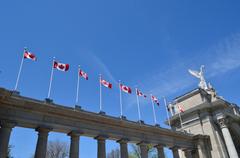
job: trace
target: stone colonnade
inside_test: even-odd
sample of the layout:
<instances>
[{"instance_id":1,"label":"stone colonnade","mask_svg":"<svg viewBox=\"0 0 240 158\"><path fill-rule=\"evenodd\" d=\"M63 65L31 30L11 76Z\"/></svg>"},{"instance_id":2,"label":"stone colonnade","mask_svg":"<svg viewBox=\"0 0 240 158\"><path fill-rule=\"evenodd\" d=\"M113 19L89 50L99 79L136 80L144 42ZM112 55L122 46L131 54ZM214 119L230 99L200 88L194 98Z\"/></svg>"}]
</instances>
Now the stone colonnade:
<instances>
[{"instance_id":1,"label":"stone colonnade","mask_svg":"<svg viewBox=\"0 0 240 158\"><path fill-rule=\"evenodd\" d=\"M1 122L0 135L0 158L6 158L8 149L9 141L12 129L14 128L16 124L15 123L5 122ZM38 132L38 138L35 153L35 158L42 158L46 157L47 145L49 132L51 132L51 128L44 127L40 127L35 130ZM83 133L79 131L73 131L68 134L68 137L69 135L71 140L70 147L70 158L79 158L79 143L80 137ZM96 139L98 144L97 155L98 158L106 158L106 143L107 137L101 135L94 138ZM124 138L116 142L120 144L120 152L121 158L128 158L128 139ZM141 142L137 144L140 148L141 156L141 158L148 158L148 147L147 149L148 143L146 142ZM158 158L165 158L163 147L164 149L164 146L160 144L155 146L158 152ZM179 148L175 147L173 147L169 149L171 149L175 158L179 158L178 151ZM186 153L186 157L188 158L192 158L192 156L190 150L192 149L188 149Z\"/></svg>"}]
</instances>

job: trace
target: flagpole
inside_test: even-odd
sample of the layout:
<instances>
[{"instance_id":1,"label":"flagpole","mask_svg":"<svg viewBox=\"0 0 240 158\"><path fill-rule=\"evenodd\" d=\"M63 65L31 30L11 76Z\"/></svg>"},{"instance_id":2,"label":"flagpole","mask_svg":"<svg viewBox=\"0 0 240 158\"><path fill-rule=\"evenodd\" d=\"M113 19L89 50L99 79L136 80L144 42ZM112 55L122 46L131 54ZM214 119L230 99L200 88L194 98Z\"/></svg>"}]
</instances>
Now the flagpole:
<instances>
[{"instance_id":1,"label":"flagpole","mask_svg":"<svg viewBox=\"0 0 240 158\"><path fill-rule=\"evenodd\" d=\"M183 130L183 126L182 122L181 113L179 109L179 115L181 127L182 131Z\"/></svg>"},{"instance_id":2,"label":"flagpole","mask_svg":"<svg viewBox=\"0 0 240 158\"><path fill-rule=\"evenodd\" d=\"M99 88L100 92L100 105L99 103L100 107L100 112L102 112L102 84L101 83L102 77L100 73L99 78L99 82L100 90Z\"/></svg>"},{"instance_id":3,"label":"flagpole","mask_svg":"<svg viewBox=\"0 0 240 158\"><path fill-rule=\"evenodd\" d=\"M139 97L137 93L137 89L138 90L136 87L136 95L137 99L138 111L139 121L141 121L141 117L140 106Z\"/></svg>"},{"instance_id":4,"label":"flagpole","mask_svg":"<svg viewBox=\"0 0 240 158\"><path fill-rule=\"evenodd\" d=\"M46 98L50 99L51 90L53 77L54 69L54 67L55 57L53 57L52 67L51 72L50 80L48 93L48 97Z\"/></svg>"},{"instance_id":5,"label":"flagpole","mask_svg":"<svg viewBox=\"0 0 240 158\"><path fill-rule=\"evenodd\" d=\"M169 115L167 108L167 102L165 97L163 97L165 105L167 116L169 125L171 128L171 125Z\"/></svg>"},{"instance_id":6,"label":"flagpole","mask_svg":"<svg viewBox=\"0 0 240 158\"><path fill-rule=\"evenodd\" d=\"M19 80L21 73L24 60L24 54L27 49L25 46L24 50L21 61L21 64L20 65L18 74L15 86L14 91L17 91L17 87L18 87Z\"/></svg>"},{"instance_id":7,"label":"flagpole","mask_svg":"<svg viewBox=\"0 0 240 158\"><path fill-rule=\"evenodd\" d=\"M78 75L77 81L77 85L76 98L76 106L78 104L79 100L79 86L80 78L79 73L80 69L80 65L78 65L78 71L77 75Z\"/></svg>"},{"instance_id":8,"label":"flagpole","mask_svg":"<svg viewBox=\"0 0 240 158\"><path fill-rule=\"evenodd\" d=\"M120 96L120 107L121 117L120 115L121 119L123 115L123 111L122 98L122 91L120 86L121 84L121 80L119 80L119 86L120 94L119 92Z\"/></svg>"},{"instance_id":9,"label":"flagpole","mask_svg":"<svg viewBox=\"0 0 240 158\"><path fill-rule=\"evenodd\" d=\"M152 99L152 95L151 94L151 99L153 111L153 113L155 125L157 125L156 115L155 110L154 104Z\"/></svg>"}]
</instances>

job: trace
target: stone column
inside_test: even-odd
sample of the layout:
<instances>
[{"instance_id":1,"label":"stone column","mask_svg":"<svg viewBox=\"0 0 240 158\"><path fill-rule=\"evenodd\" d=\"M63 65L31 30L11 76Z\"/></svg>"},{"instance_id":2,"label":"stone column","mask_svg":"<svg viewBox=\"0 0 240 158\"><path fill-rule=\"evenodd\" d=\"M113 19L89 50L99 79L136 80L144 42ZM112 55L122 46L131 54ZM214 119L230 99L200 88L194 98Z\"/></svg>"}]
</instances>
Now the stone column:
<instances>
[{"instance_id":1,"label":"stone column","mask_svg":"<svg viewBox=\"0 0 240 158\"><path fill-rule=\"evenodd\" d=\"M97 158L106 158L106 143L105 142L107 137L105 136L98 136L94 139L96 139L98 143Z\"/></svg>"},{"instance_id":2,"label":"stone column","mask_svg":"<svg viewBox=\"0 0 240 158\"><path fill-rule=\"evenodd\" d=\"M120 152L121 158L128 158L128 143L127 145L128 139L122 139L118 141L117 141L120 145Z\"/></svg>"},{"instance_id":3,"label":"stone column","mask_svg":"<svg viewBox=\"0 0 240 158\"><path fill-rule=\"evenodd\" d=\"M228 120L225 118L221 118L223 119L219 119L218 122L222 131L222 132L225 142L230 158L238 158L237 150L236 149L233 141L229 130L228 127Z\"/></svg>"},{"instance_id":4,"label":"stone column","mask_svg":"<svg viewBox=\"0 0 240 158\"><path fill-rule=\"evenodd\" d=\"M79 143L80 135L83 133L74 131L71 132L67 135L71 137L70 152L70 158L79 158Z\"/></svg>"},{"instance_id":5,"label":"stone column","mask_svg":"<svg viewBox=\"0 0 240 158\"><path fill-rule=\"evenodd\" d=\"M176 147L172 147L171 149L173 154L173 158L181 158L179 157L178 148Z\"/></svg>"},{"instance_id":6,"label":"stone column","mask_svg":"<svg viewBox=\"0 0 240 158\"><path fill-rule=\"evenodd\" d=\"M155 146L157 150L158 154L158 158L165 158L164 150L164 146L162 145L158 145L156 146Z\"/></svg>"},{"instance_id":7,"label":"stone column","mask_svg":"<svg viewBox=\"0 0 240 158\"><path fill-rule=\"evenodd\" d=\"M188 149L187 149L183 150L183 151L186 158L193 158L192 154L192 150Z\"/></svg>"},{"instance_id":8,"label":"stone column","mask_svg":"<svg viewBox=\"0 0 240 158\"><path fill-rule=\"evenodd\" d=\"M148 158L148 154L147 145L145 142L140 142L142 143L136 144L140 147L141 157L142 158Z\"/></svg>"},{"instance_id":9,"label":"stone column","mask_svg":"<svg viewBox=\"0 0 240 158\"><path fill-rule=\"evenodd\" d=\"M35 130L38 132L38 138L36 148L35 154L35 158L44 158L46 157L47 145L48 139L48 135L50 131L50 129L48 128L44 128L40 127Z\"/></svg>"},{"instance_id":10,"label":"stone column","mask_svg":"<svg viewBox=\"0 0 240 158\"><path fill-rule=\"evenodd\" d=\"M197 147L197 151L200 158L211 158L211 153L212 152L208 151L209 142L206 142L204 136L202 135L196 135L195 137L194 135L194 140L196 143Z\"/></svg>"},{"instance_id":11,"label":"stone column","mask_svg":"<svg viewBox=\"0 0 240 158\"><path fill-rule=\"evenodd\" d=\"M0 135L0 158L6 158L7 156L9 141L12 129L15 125L16 124L12 123L3 121L1 122Z\"/></svg>"},{"instance_id":12,"label":"stone column","mask_svg":"<svg viewBox=\"0 0 240 158\"><path fill-rule=\"evenodd\" d=\"M231 125L231 130L233 130L236 134L236 136L237 134L239 138L240 136L240 132L239 128L240 130L240 125L236 122L232 122Z\"/></svg>"}]
</instances>

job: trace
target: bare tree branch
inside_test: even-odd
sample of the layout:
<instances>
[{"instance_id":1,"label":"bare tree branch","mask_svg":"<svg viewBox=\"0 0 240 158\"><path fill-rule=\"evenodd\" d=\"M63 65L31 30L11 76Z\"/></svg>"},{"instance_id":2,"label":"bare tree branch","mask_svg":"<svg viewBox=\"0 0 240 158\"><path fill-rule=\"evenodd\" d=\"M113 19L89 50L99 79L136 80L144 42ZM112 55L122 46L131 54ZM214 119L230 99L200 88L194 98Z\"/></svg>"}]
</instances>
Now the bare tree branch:
<instances>
[{"instance_id":1,"label":"bare tree branch","mask_svg":"<svg viewBox=\"0 0 240 158\"><path fill-rule=\"evenodd\" d=\"M67 158L69 156L68 145L66 142L61 142L58 140L54 141L51 141L48 143L47 154L46 158Z\"/></svg>"}]
</instances>

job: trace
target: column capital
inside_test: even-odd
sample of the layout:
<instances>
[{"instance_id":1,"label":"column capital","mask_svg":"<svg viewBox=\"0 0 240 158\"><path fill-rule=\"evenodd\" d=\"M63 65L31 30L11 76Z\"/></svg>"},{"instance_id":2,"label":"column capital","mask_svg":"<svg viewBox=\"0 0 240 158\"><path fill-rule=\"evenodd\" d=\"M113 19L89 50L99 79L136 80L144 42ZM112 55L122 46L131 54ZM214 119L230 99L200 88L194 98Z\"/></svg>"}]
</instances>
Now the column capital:
<instances>
[{"instance_id":1,"label":"column capital","mask_svg":"<svg viewBox=\"0 0 240 158\"><path fill-rule=\"evenodd\" d=\"M109 138L107 137L109 136L104 135L99 135L94 138L95 139L100 141L104 141Z\"/></svg>"},{"instance_id":2,"label":"column capital","mask_svg":"<svg viewBox=\"0 0 240 158\"><path fill-rule=\"evenodd\" d=\"M140 141L142 142L137 143L137 145L142 146L150 144L149 143L145 141Z\"/></svg>"},{"instance_id":3,"label":"column capital","mask_svg":"<svg viewBox=\"0 0 240 158\"><path fill-rule=\"evenodd\" d=\"M181 150L183 151L186 158L192 158L192 153L193 149L185 149Z\"/></svg>"},{"instance_id":4,"label":"column capital","mask_svg":"<svg viewBox=\"0 0 240 158\"><path fill-rule=\"evenodd\" d=\"M178 146L173 146L168 149L172 150L179 150L181 148Z\"/></svg>"},{"instance_id":5,"label":"column capital","mask_svg":"<svg viewBox=\"0 0 240 158\"><path fill-rule=\"evenodd\" d=\"M162 144L158 144L154 146L154 147L158 149L158 148L162 148L166 147Z\"/></svg>"},{"instance_id":6,"label":"column capital","mask_svg":"<svg viewBox=\"0 0 240 158\"><path fill-rule=\"evenodd\" d=\"M182 151L187 152L191 152L195 149L191 148L184 148L186 149L182 149Z\"/></svg>"},{"instance_id":7,"label":"column capital","mask_svg":"<svg viewBox=\"0 0 240 158\"><path fill-rule=\"evenodd\" d=\"M66 135L73 137L79 137L84 133L81 131L72 131L70 132Z\"/></svg>"},{"instance_id":8,"label":"column capital","mask_svg":"<svg viewBox=\"0 0 240 158\"><path fill-rule=\"evenodd\" d=\"M221 129L222 128L227 128L229 124L229 120L226 118L220 118L222 119L218 119L217 121Z\"/></svg>"},{"instance_id":9,"label":"column capital","mask_svg":"<svg viewBox=\"0 0 240 158\"><path fill-rule=\"evenodd\" d=\"M117 140L117 143L124 144L128 143L129 141L129 139L125 138L121 138L123 139Z\"/></svg>"},{"instance_id":10,"label":"column capital","mask_svg":"<svg viewBox=\"0 0 240 158\"><path fill-rule=\"evenodd\" d=\"M9 121L3 120L2 120L0 124L1 127L4 128L14 128L17 124L17 123Z\"/></svg>"},{"instance_id":11,"label":"column capital","mask_svg":"<svg viewBox=\"0 0 240 158\"><path fill-rule=\"evenodd\" d=\"M42 126L38 127L34 130L40 133L49 133L52 129L53 128L45 127L40 127Z\"/></svg>"}]
</instances>

